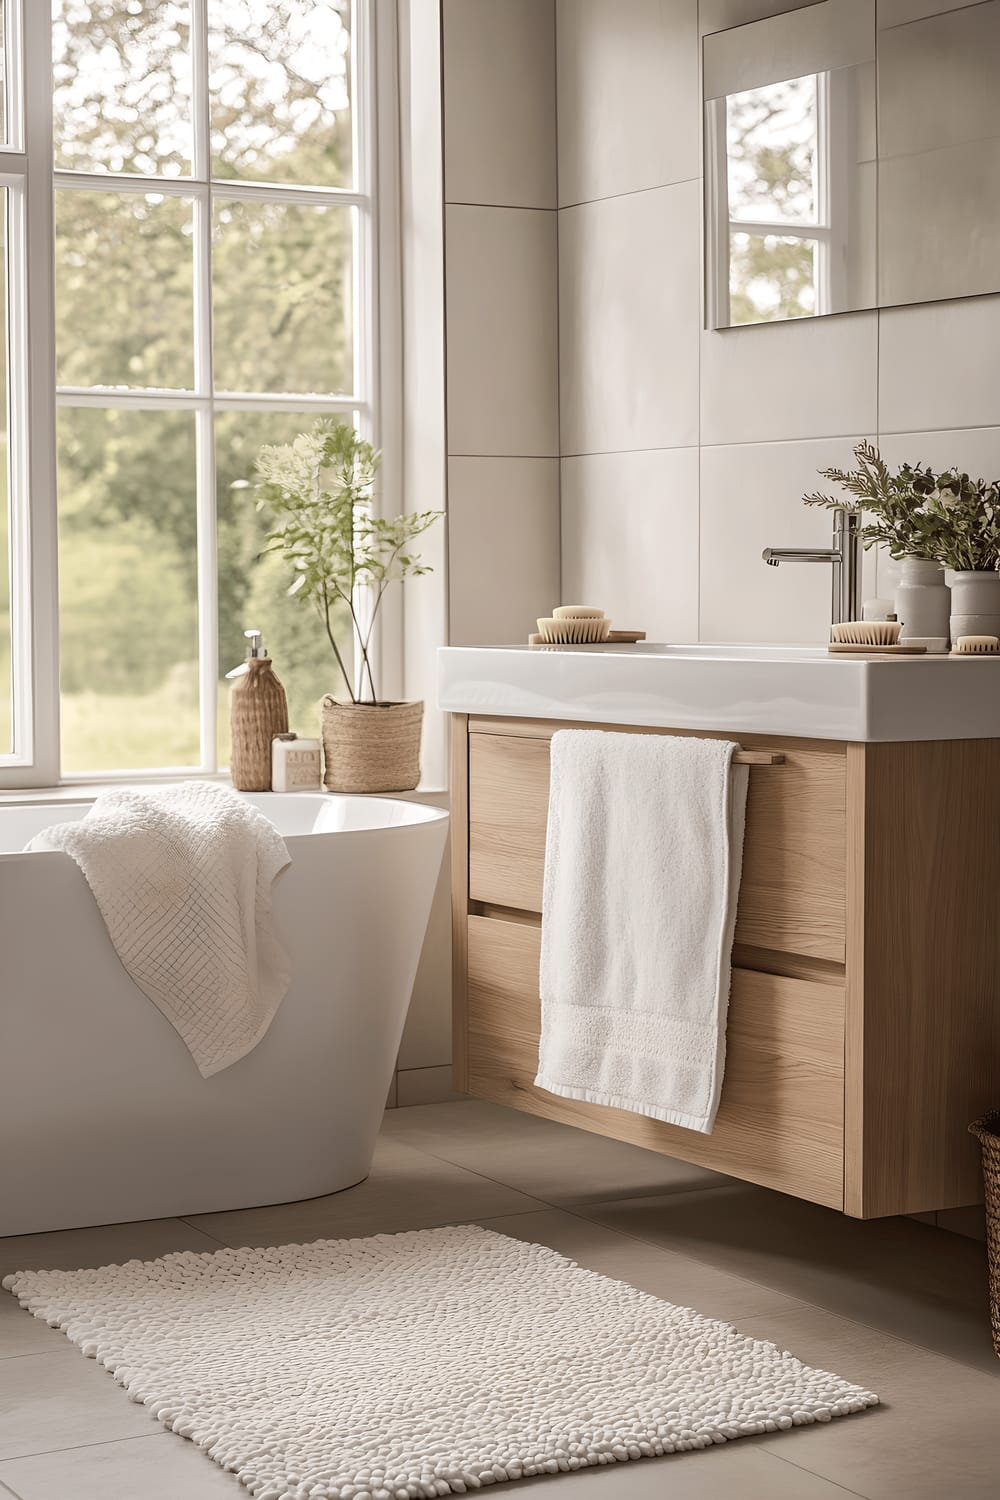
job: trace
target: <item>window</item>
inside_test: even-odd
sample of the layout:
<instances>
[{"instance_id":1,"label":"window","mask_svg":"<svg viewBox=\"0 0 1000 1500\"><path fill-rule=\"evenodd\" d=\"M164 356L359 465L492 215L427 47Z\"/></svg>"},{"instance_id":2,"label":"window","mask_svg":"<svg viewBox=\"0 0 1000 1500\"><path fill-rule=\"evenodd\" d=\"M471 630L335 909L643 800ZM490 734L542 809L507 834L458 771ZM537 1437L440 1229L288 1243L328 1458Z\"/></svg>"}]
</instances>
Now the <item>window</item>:
<instances>
[{"instance_id":1,"label":"window","mask_svg":"<svg viewBox=\"0 0 1000 1500\"><path fill-rule=\"evenodd\" d=\"M253 507L253 462L261 444L289 440L321 414L339 415L375 437L375 232L370 0L54 0L51 26L36 0L5 1L4 130L0 156L6 251L7 492L0 541L0 783L38 785L66 777L174 770L211 773L228 760L228 701L223 675L243 657L243 628L261 627L288 689L293 722L311 725L317 700L335 679L327 648L301 605L287 598L280 564L259 554L265 524Z\"/></svg>"}]
</instances>

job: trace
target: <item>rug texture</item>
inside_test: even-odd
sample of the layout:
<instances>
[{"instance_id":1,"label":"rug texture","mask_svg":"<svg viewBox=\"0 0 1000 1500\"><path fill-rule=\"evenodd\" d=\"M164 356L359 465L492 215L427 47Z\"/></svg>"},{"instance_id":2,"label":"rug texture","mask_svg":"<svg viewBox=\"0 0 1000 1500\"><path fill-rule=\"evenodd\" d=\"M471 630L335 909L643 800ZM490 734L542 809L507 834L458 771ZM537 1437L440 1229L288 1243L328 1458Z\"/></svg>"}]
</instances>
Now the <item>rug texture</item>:
<instances>
[{"instance_id":1,"label":"rug texture","mask_svg":"<svg viewBox=\"0 0 1000 1500\"><path fill-rule=\"evenodd\" d=\"M190 1439L262 1500L408 1500L467 1493L506 1480L711 1446L741 1436L829 1420L878 1404L875 1395L717 1322L580 1267L552 1250L469 1225L360 1239L201 1254L188 1252L91 1270L18 1272L2 1282L31 1313L63 1331L170 1430Z\"/></svg>"}]
</instances>

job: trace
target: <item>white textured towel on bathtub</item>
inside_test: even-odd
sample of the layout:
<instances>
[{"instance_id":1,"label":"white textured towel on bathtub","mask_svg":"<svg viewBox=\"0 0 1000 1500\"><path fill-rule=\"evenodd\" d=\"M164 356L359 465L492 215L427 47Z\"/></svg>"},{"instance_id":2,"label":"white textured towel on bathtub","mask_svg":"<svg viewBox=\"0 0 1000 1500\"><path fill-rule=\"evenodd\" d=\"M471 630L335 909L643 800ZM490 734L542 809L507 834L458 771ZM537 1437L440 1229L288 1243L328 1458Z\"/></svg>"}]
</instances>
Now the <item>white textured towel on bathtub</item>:
<instances>
[{"instance_id":1,"label":"white textured towel on bathtub","mask_svg":"<svg viewBox=\"0 0 1000 1500\"><path fill-rule=\"evenodd\" d=\"M234 792L212 783L190 783L147 792L117 791L101 794L83 820L54 826L37 835L27 847L32 851L61 851L75 860L89 883L120 960L134 982L173 1025L189 1049L203 1077L212 1076L250 1052L265 1034L288 988L292 966L275 930L271 907L271 886L276 875L291 861L284 841L267 818Z\"/></svg>"},{"instance_id":2,"label":"white textured towel on bathtub","mask_svg":"<svg viewBox=\"0 0 1000 1500\"><path fill-rule=\"evenodd\" d=\"M621 1108L708 1134L712 1130L722 1084L732 944L741 869L748 767L732 764L735 743L682 737L567 730L553 735L544 884L541 965L542 1030L537 1085L557 1095Z\"/></svg>"}]
</instances>

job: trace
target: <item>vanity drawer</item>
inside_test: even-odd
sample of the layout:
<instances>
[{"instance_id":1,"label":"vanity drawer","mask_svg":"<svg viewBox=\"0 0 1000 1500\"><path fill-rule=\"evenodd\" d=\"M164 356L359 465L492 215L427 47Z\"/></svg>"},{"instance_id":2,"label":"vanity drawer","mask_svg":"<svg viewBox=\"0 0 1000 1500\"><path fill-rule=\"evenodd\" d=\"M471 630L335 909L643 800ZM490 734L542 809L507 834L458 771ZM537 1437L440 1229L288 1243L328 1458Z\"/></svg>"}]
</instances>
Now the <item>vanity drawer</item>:
<instances>
[{"instance_id":1,"label":"vanity drawer","mask_svg":"<svg viewBox=\"0 0 1000 1500\"><path fill-rule=\"evenodd\" d=\"M843 1207L844 993L842 984L796 979L738 969L734 971L727 1032L727 1063L720 1107L713 1133L706 1136L625 1111L563 1099L535 1087L540 1029L538 982L540 926L472 916L468 925L467 1088L473 1095L629 1142L835 1208Z\"/></svg>"},{"instance_id":2,"label":"vanity drawer","mask_svg":"<svg viewBox=\"0 0 1000 1500\"><path fill-rule=\"evenodd\" d=\"M834 749L792 747L781 741L784 762L771 766L751 767L742 877L735 941L737 945L844 963L846 947L846 757ZM484 905L538 913L541 909L549 772L549 730L522 734L476 728L473 720L469 737L469 897Z\"/></svg>"}]
</instances>

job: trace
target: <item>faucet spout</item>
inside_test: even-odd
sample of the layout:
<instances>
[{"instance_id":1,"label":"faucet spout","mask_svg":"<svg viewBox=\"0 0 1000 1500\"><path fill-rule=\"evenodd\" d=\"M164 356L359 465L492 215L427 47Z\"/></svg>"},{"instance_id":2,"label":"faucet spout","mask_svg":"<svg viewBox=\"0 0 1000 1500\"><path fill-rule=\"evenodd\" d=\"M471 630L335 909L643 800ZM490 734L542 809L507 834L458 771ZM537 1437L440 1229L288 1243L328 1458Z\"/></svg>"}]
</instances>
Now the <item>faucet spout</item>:
<instances>
[{"instance_id":1,"label":"faucet spout","mask_svg":"<svg viewBox=\"0 0 1000 1500\"><path fill-rule=\"evenodd\" d=\"M856 513L837 508L833 513L833 545L829 548L764 548L761 559L769 566L776 567L785 562L826 563L831 564L832 580L831 621L835 624L845 621L857 619L860 613L860 551L859 518Z\"/></svg>"}]
</instances>

